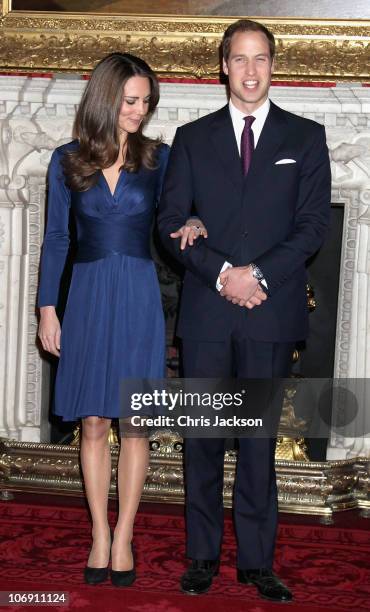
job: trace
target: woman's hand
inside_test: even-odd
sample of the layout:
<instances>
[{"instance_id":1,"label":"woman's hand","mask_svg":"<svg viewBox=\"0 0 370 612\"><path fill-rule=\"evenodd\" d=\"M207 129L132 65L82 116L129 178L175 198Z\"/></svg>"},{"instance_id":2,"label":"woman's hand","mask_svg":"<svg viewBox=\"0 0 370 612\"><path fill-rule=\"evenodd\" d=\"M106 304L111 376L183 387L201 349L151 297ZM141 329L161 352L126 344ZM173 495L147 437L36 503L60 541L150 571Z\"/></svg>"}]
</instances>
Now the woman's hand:
<instances>
[{"instance_id":1,"label":"woman's hand","mask_svg":"<svg viewBox=\"0 0 370 612\"><path fill-rule=\"evenodd\" d=\"M184 250L187 245L192 246L194 242L199 236L208 237L207 229L199 218L189 218L184 226L180 227L177 231L170 234L170 237L174 239L180 237L181 237L180 249Z\"/></svg>"},{"instance_id":2,"label":"woman's hand","mask_svg":"<svg viewBox=\"0 0 370 612\"><path fill-rule=\"evenodd\" d=\"M58 357L60 353L60 343L61 329L59 321L55 311L55 306L45 306L40 308L40 319L38 333L43 349Z\"/></svg>"}]
</instances>

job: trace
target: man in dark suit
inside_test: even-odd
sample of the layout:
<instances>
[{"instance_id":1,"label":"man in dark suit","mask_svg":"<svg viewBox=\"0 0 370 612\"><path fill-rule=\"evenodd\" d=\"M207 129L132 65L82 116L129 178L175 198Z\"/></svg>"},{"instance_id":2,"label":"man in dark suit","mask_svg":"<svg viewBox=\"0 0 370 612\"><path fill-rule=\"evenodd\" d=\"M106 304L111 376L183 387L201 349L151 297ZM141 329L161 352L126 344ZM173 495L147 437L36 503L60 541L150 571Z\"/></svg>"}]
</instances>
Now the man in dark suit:
<instances>
[{"instance_id":1,"label":"man in dark suit","mask_svg":"<svg viewBox=\"0 0 370 612\"><path fill-rule=\"evenodd\" d=\"M282 110L268 99L275 49L274 37L263 25L249 20L240 20L227 28L222 42L223 69L229 80L230 100L228 105L216 112L179 128L174 139L160 205L159 227L162 239L168 250L186 267L177 334L182 338L184 373L186 377L272 378L289 376L293 349L296 341L304 339L308 331L305 261L321 246L328 227L330 206L330 165L323 126ZM293 595L272 571L277 524L277 495L274 462L276 437L268 438L240 438L234 496L234 513L237 542L237 575L240 582L255 585L262 596L274 601L289 601ZM198 594L207 591L218 571L223 528L223 479L224 439L186 439L185 451L187 554L193 561L181 580L183 592ZM181 248L179 234L174 231L192 214L202 219L208 231L208 240L200 237L192 247Z\"/></svg>"}]
</instances>

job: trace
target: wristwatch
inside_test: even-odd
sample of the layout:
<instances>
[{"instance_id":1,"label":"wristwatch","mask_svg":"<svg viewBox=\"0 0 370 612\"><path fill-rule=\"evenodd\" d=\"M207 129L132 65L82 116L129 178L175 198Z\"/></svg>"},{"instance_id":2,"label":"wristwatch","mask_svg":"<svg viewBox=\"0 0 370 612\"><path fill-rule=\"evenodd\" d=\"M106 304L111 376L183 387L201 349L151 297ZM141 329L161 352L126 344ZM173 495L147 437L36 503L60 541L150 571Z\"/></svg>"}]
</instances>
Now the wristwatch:
<instances>
[{"instance_id":1,"label":"wristwatch","mask_svg":"<svg viewBox=\"0 0 370 612\"><path fill-rule=\"evenodd\" d=\"M259 267L255 264L252 262L248 265L250 265L252 269L252 273L253 277L257 279L258 282L261 289L266 293L268 292L268 286L265 278L263 273Z\"/></svg>"},{"instance_id":2,"label":"wristwatch","mask_svg":"<svg viewBox=\"0 0 370 612\"><path fill-rule=\"evenodd\" d=\"M265 281L264 276L261 270L257 265L252 262L251 261L250 265L252 269L252 273L253 277L257 279L260 284L264 279Z\"/></svg>"}]
</instances>

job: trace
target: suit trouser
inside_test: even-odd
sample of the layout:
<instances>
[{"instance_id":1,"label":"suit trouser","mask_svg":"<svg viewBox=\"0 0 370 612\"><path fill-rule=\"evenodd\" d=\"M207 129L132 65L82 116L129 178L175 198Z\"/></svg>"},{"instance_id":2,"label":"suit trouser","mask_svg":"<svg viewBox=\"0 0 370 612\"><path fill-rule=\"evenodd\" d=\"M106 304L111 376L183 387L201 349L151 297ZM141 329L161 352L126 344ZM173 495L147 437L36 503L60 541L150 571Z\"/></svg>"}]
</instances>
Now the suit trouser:
<instances>
[{"instance_id":1,"label":"suit trouser","mask_svg":"<svg viewBox=\"0 0 370 612\"><path fill-rule=\"evenodd\" d=\"M277 493L275 469L275 455L276 437L271 438L240 438L237 467L235 479L233 508L237 545L237 566L241 569L272 568L277 527ZM187 552L189 558L214 560L220 557L223 532L223 479L225 438L193 438L185 440L185 474L186 496ZM188 339L183 339L183 355L184 375L189 378L235 377L242 378L262 378L287 377L290 373L294 343L275 343L254 341L234 333L226 342L200 342Z\"/></svg>"}]
</instances>

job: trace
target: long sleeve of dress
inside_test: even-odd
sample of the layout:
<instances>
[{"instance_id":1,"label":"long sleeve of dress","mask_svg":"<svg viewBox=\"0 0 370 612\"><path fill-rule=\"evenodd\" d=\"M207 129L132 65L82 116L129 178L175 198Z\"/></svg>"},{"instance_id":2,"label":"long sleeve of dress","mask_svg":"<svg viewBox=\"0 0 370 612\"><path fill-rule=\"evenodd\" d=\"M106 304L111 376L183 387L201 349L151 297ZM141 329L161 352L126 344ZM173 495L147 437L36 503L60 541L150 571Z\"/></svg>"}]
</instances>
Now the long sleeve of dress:
<instances>
[{"instance_id":1,"label":"long sleeve of dress","mask_svg":"<svg viewBox=\"0 0 370 612\"><path fill-rule=\"evenodd\" d=\"M160 147L159 158L159 174L156 193L156 206L158 206L162 191L163 184L166 171L168 163L170 148L167 144L163 143Z\"/></svg>"},{"instance_id":2,"label":"long sleeve of dress","mask_svg":"<svg viewBox=\"0 0 370 612\"><path fill-rule=\"evenodd\" d=\"M46 230L42 250L40 269L40 280L38 296L38 306L57 305L61 277L63 272L69 247L69 214L71 198L71 191L66 187L61 162L61 152L55 149L50 162L48 176L48 214Z\"/></svg>"}]
</instances>

